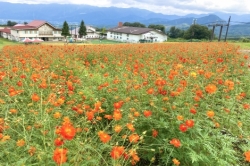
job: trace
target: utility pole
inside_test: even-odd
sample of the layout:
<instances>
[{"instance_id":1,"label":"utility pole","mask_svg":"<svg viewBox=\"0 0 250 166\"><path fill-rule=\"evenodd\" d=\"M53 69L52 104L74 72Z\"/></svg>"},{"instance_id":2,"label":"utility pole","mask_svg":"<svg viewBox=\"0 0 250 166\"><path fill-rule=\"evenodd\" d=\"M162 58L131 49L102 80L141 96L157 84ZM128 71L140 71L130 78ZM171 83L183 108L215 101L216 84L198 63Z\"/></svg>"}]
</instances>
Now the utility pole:
<instances>
[{"instance_id":1,"label":"utility pole","mask_svg":"<svg viewBox=\"0 0 250 166\"><path fill-rule=\"evenodd\" d=\"M231 17L230 15L228 23L226 24L222 22L218 23L216 22L212 24L207 25L210 26L214 27L213 28L212 36L211 37L211 42L213 40L214 36L214 34L215 28L219 26L220 27L220 31L218 41L222 40L221 39L222 31L224 26L227 26L226 36L225 37L225 41L226 41L228 30Z\"/></svg>"},{"instance_id":2,"label":"utility pole","mask_svg":"<svg viewBox=\"0 0 250 166\"><path fill-rule=\"evenodd\" d=\"M231 16L230 16L228 21L226 33L224 42L225 41L226 43L228 31L231 18Z\"/></svg>"}]
</instances>

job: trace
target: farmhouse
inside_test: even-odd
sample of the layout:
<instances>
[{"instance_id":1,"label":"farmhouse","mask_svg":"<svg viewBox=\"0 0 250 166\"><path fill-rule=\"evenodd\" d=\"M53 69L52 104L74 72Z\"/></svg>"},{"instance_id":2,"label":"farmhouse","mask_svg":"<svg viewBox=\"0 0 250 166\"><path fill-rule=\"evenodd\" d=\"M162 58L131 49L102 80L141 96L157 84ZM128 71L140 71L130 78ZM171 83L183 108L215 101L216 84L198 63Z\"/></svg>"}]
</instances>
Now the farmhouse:
<instances>
[{"instance_id":1,"label":"farmhouse","mask_svg":"<svg viewBox=\"0 0 250 166\"><path fill-rule=\"evenodd\" d=\"M5 39L10 39L11 37L10 30L12 30L8 27L2 27L4 28L0 28L0 37L7 38Z\"/></svg>"},{"instance_id":2,"label":"farmhouse","mask_svg":"<svg viewBox=\"0 0 250 166\"><path fill-rule=\"evenodd\" d=\"M63 38L63 36L61 36L61 29L59 29L55 27L49 23L45 21L37 20L35 20L26 25L20 24L18 24L10 28L10 35L9 39L12 40L17 41L21 41L25 39L25 38L36 39L34 38L39 38L45 41L62 40Z\"/></svg>"},{"instance_id":3,"label":"farmhouse","mask_svg":"<svg viewBox=\"0 0 250 166\"><path fill-rule=\"evenodd\" d=\"M99 33L97 33L95 28L90 26L86 26L86 31L87 35L83 37L85 37L87 39L99 38L100 37ZM73 38L80 38L78 31L79 31L79 27L77 28L76 28L70 31L70 33Z\"/></svg>"},{"instance_id":4,"label":"farmhouse","mask_svg":"<svg viewBox=\"0 0 250 166\"><path fill-rule=\"evenodd\" d=\"M133 43L144 42L163 42L167 40L167 35L166 35L160 31L154 29L148 28L132 27L122 26L122 23L120 23L119 22L118 27L112 28L107 30L107 39L111 40L115 40L117 41Z\"/></svg>"}]
</instances>

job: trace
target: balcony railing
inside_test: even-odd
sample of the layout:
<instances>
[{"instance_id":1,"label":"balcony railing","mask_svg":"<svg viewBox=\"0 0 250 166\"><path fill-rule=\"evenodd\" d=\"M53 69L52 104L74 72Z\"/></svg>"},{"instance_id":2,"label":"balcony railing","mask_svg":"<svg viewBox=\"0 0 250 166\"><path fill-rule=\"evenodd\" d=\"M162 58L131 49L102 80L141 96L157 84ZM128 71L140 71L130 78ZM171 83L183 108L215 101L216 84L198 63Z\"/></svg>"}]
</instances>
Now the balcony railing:
<instances>
[{"instance_id":1,"label":"balcony railing","mask_svg":"<svg viewBox=\"0 0 250 166\"><path fill-rule=\"evenodd\" d=\"M39 31L39 35L53 35L53 31Z\"/></svg>"}]
</instances>

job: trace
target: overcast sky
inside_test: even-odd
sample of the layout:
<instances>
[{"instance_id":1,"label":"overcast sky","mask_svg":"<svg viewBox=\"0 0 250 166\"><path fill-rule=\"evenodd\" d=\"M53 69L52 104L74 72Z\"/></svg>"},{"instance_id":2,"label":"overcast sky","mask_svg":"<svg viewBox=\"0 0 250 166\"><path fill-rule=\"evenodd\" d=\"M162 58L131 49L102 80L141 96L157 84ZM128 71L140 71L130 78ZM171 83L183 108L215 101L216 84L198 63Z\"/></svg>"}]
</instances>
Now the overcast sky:
<instances>
[{"instance_id":1,"label":"overcast sky","mask_svg":"<svg viewBox=\"0 0 250 166\"><path fill-rule=\"evenodd\" d=\"M240 14L250 14L250 0L125 0L127 1L121 0L65 0L0 0L0 1L4 2L19 3L40 4L38 3L46 4L50 3L71 4L85 4L94 6L105 7L110 7L110 6L126 8L131 7L146 9L157 13L170 14L184 15L192 13L198 14L205 13L203 14L218 12L222 12Z\"/></svg>"}]
</instances>

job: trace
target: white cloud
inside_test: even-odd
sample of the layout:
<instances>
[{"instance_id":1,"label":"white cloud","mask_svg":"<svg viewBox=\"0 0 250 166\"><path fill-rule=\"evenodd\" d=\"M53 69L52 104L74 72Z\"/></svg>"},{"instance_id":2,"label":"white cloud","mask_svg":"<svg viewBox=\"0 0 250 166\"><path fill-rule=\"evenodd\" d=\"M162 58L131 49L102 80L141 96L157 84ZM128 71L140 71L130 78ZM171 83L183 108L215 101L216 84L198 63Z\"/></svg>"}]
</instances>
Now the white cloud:
<instances>
[{"instance_id":1,"label":"white cloud","mask_svg":"<svg viewBox=\"0 0 250 166\"><path fill-rule=\"evenodd\" d=\"M159 13L168 14L172 14L183 15L191 13L199 14L204 13L220 12L224 12L240 14L246 13L250 14L250 4L249 0L239 0L241 1L233 0L167 0L129 0L125 1L117 0L104 0L100 1L94 0L35 0L0 0L1 1L16 3L26 3L35 4L44 3L48 4L49 3L72 4L85 4L95 6L104 7L108 7L112 6L125 8L132 7L144 9Z\"/></svg>"}]
</instances>

